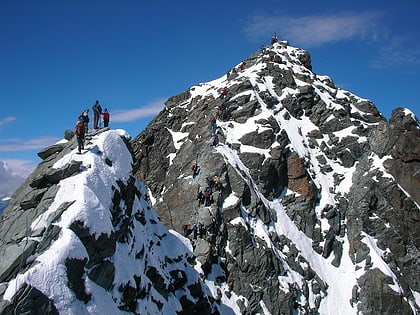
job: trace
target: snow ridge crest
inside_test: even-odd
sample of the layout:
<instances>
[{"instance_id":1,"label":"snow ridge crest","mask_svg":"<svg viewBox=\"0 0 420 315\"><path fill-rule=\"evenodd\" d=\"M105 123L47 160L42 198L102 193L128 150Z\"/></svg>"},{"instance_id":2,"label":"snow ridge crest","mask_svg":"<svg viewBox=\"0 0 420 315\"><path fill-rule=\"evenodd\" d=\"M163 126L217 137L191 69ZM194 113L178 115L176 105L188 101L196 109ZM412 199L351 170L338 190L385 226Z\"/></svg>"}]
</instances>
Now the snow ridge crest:
<instances>
[{"instance_id":1,"label":"snow ridge crest","mask_svg":"<svg viewBox=\"0 0 420 315\"><path fill-rule=\"evenodd\" d=\"M142 314L175 314L185 312L196 303L208 303L206 299L211 292L200 278L199 272L189 262L193 258L191 244L178 233L165 227L151 208L146 187L132 176L133 159L128 147L129 136L121 129L90 132L83 154L78 156L75 140L61 144L61 154L39 166L24 185L32 187L32 198L38 199L35 207L22 210L22 207L7 211L3 218L2 239L6 241L1 248L3 252L12 254L1 263L2 291L1 314L34 312L46 314L121 314L125 313ZM5 223L15 224L23 220L17 216L23 216L26 227L23 235L16 235L21 231L11 230L5 233ZM61 178L54 184L52 177L53 170L60 170ZM18 241L12 245L13 237L18 237ZM71 173L63 174L70 169L74 169Z\"/></svg>"}]
</instances>

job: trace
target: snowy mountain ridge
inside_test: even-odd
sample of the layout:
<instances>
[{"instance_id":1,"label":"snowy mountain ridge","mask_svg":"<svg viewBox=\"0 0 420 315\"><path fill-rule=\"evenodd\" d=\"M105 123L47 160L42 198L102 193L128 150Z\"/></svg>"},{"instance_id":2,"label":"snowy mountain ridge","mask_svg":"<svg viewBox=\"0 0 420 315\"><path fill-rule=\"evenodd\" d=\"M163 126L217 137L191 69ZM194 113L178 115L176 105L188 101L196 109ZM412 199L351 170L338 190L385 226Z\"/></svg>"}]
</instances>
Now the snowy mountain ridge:
<instances>
[{"instance_id":1,"label":"snowy mountain ridge","mask_svg":"<svg viewBox=\"0 0 420 315\"><path fill-rule=\"evenodd\" d=\"M52 146L39 153L43 161L13 196L0 222L0 296L0 313L57 314L379 314L416 314L420 306L419 259L420 237L418 227L420 197L418 191L420 176L414 172L420 166L419 129L417 118L406 109L396 109L388 122L370 101L336 87L330 77L313 74L308 53L283 41L257 51L220 78L197 85L166 101L165 109L133 140L122 130L89 131L85 153L77 156L75 139Z\"/></svg>"},{"instance_id":2,"label":"snowy mountain ridge","mask_svg":"<svg viewBox=\"0 0 420 315\"><path fill-rule=\"evenodd\" d=\"M192 258L192 245L176 232L163 226L147 201L147 188L133 178L131 173L132 157L123 139L130 137L122 130L110 130L93 136L90 140L83 155L77 155L75 147L52 164L53 169L63 169L73 162L80 166L80 172L72 176L62 179L56 189L54 199L47 209L32 222L28 222L27 235L21 241L18 247L31 247L30 242L40 244L46 242L47 231L58 230L50 245L25 258L25 270L10 279L4 289L2 314L19 313L70 314L120 314L132 312L146 314L173 314L184 311L188 312L188 307L182 306L179 300L185 295L195 303L205 296L195 298L174 281L181 282L182 286L203 286L203 291L209 294L210 290L200 281L199 274L187 261ZM21 305L16 301L25 293L30 297ZM164 286L173 286L173 294L164 294ZM154 277L158 278L162 289L151 281ZM144 302L138 304L132 302L141 295ZM24 254L25 248L21 252L16 250L12 255Z\"/></svg>"}]
</instances>

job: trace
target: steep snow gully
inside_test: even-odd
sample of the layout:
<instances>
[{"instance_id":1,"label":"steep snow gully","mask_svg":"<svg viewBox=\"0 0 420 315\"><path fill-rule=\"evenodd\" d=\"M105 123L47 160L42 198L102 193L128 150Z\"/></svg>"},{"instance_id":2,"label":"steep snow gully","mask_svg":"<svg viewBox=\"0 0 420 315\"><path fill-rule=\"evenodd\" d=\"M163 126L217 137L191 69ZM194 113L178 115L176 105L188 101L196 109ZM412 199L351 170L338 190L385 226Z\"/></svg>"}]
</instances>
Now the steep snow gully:
<instances>
[{"instance_id":1,"label":"steep snow gully","mask_svg":"<svg viewBox=\"0 0 420 315\"><path fill-rule=\"evenodd\" d=\"M163 111L134 140L123 130L103 129L89 132L85 151L78 156L75 139L64 140L41 153L43 161L14 195L0 222L0 274L1 314L356 314L418 314L420 302L417 218L420 207L407 184L396 180L389 160L396 160L395 145L386 148L380 140L392 128L370 101L336 87L329 77L312 73L309 53L282 41L263 48L236 66L221 78L194 86L185 92L168 100ZM211 187L212 199L200 204L194 191L206 185L216 175L222 182ZM418 119L405 108L396 112L404 123L418 137ZM190 166L196 162L200 169L192 175ZM215 120L212 131L209 123L213 116ZM409 167L420 161L416 156Z\"/></svg>"}]
</instances>

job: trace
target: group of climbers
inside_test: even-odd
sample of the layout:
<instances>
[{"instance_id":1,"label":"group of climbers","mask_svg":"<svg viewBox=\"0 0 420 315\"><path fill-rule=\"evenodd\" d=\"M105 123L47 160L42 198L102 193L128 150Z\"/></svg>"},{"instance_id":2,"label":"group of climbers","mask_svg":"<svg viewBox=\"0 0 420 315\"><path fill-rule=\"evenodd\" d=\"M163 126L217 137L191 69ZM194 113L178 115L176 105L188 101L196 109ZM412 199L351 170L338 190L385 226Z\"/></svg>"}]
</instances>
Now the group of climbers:
<instances>
[{"instance_id":1,"label":"group of climbers","mask_svg":"<svg viewBox=\"0 0 420 315\"><path fill-rule=\"evenodd\" d=\"M214 201L213 197L213 193L212 189L208 186L204 189L204 192L201 188L201 186L199 186L197 190L197 200L199 201L199 205L201 205L210 206Z\"/></svg>"},{"instance_id":2,"label":"group of climbers","mask_svg":"<svg viewBox=\"0 0 420 315\"><path fill-rule=\"evenodd\" d=\"M204 190L201 185L198 185L197 191L196 200L198 200L198 207L204 206L209 208L214 202L214 198L213 196L215 192L220 192L224 189L221 179L217 174L213 176L208 176L205 178L206 184ZM205 236L207 232L206 227L200 222L194 224L186 223L182 225L182 229L184 236L189 237L193 245L198 236L201 238ZM201 168L198 162L198 154L197 159L193 163L191 167L192 173L193 178L195 178L200 174ZM213 229L217 226L216 222L213 222Z\"/></svg>"},{"instance_id":3,"label":"group of climbers","mask_svg":"<svg viewBox=\"0 0 420 315\"><path fill-rule=\"evenodd\" d=\"M206 176L206 187L203 191L201 186L199 184L197 191L197 199L200 205L210 206L213 202L213 190L218 191L222 191L223 187L220 177L216 175L212 176ZM201 169L200 165L198 163L198 154L196 161L192 164L191 168L192 172L193 179L200 173Z\"/></svg>"},{"instance_id":4,"label":"group of climbers","mask_svg":"<svg viewBox=\"0 0 420 315\"><path fill-rule=\"evenodd\" d=\"M223 185L222 185L220 177L216 175L212 176L207 176L206 179L206 187L203 192L201 185L198 187L197 192L197 200L199 201L199 205L202 205L209 206L214 202L213 195L214 191L222 191L223 189Z\"/></svg>"},{"instance_id":5,"label":"group of climbers","mask_svg":"<svg viewBox=\"0 0 420 315\"><path fill-rule=\"evenodd\" d=\"M75 131L74 131L76 135L78 144L78 154L81 154L81 152L84 148L85 141L85 137L88 132L88 125L90 120L89 117L89 109L85 109L78 117L78 120L76 124ZM103 123L103 127L106 128L109 126L110 116L109 112L106 107L103 111L98 99L92 107L94 115L93 120L93 129L99 129L100 125L100 117L102 116Z\"/></svg>"},{"instance_id":6,"label":"group of climbers","mask_svg":"<svg viewBox=\"0 0 420 315\"><path fill-rule=\"evenodd\" d=\"M214 114L212 114L209 122L210 124L210 130L213 141L212 142L212 146L217 146L219 143L219 138L217 132L217 119L219 118L223 120L224 121L229 121L231 117L230 112L226 104L224 103L223 103L218 106L217 107L217 112ZM228 92L228 88L224 87L221 91L221 98L225 98Z\"/></svg>"},{"instance_id":7,"label":"group of climbers","mask_svg":"<svg viewBox=\"0 0 420 315\"><path fill-rule=\"evenodd\" d=\"M192 239L195 240L199 237L204 237L207 231L206 230L205 226L200 222L197 224L193 224L192 228L190 224L184 224L182 227L184 236L187 237L192 233Z\"/></svg>"},{"instance_id":8,"label":"group of climbers","mask_svg":"<svg viewBox=\"0 0 420 315\"><path fill-rule=\"evenodd\" d=\"M93 128L95 129L99 129L100 125L100 117L102 116L103 123L103 127L105 128L108 127L110 118L110 115L106 107L102 112L102 108L98 100L97 99L95 103L92 107L94 114Z\"/></svg>"},{"instance_id":9,"label":"group of climbers","mask_svg":"<svg viewBox=\"0 0 420 315\"><path fill-rule=\"evenodd\" d=\"M203 205L207 207L211 206L214 202L213 195L215 191L223 191L223 186L219 177L217 176L209 176L206 178L207 186L203 191L200 185L197 190L197 199L199 203L199 207ZM191 224L183 224L182 228L184 236L189 237L192 233L192 239L193 245L198 236L202 238L207 234L207 230L205 226L200 222L194 223L191 227ZM214 219L210 233L216 233L217 225Z\"/></svg>"},{"instance_id":10,"label":"group of climbers","mask_svg":"<svg viewBox=\"0 0 420 315\"><path fill-rule=\"evenodd\" d=\"M232 69L228 70L226 76L227 74L227 79L229 80L235 77L236 77L237 74L245 69L245 62L243 61L236 67L238 68L234 67Z\"/></svg>"}]
</instances>

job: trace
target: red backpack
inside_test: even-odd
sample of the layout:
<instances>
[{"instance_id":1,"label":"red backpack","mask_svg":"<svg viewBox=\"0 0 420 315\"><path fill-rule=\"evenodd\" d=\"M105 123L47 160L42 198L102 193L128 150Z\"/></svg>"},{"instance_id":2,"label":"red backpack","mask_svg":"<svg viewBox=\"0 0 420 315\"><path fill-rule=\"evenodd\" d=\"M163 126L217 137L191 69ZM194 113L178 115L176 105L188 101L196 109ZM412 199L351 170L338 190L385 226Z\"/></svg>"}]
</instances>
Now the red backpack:
<instances>
[{"instance_id":1,"label":"red backpack","mask_svg":"<svg viewBox=\"0 0 420 315\"><path fill-rule=\"evenodd\" d=\"M80 122L76 125L76 128L75 133L78 135L84 135L85 130L84 128L84 124Z\"/></svg>"},{"instance_id":2,"label":"red backpack","mask_svg":"<svg viewBox=\"0 0 420 315\"><path fill-rule=\"evenodd\" d=\"M110 116L109 113L110 112L104 112L102 113L104 121L109 121Z\"/></svg>"}]
</instances>

